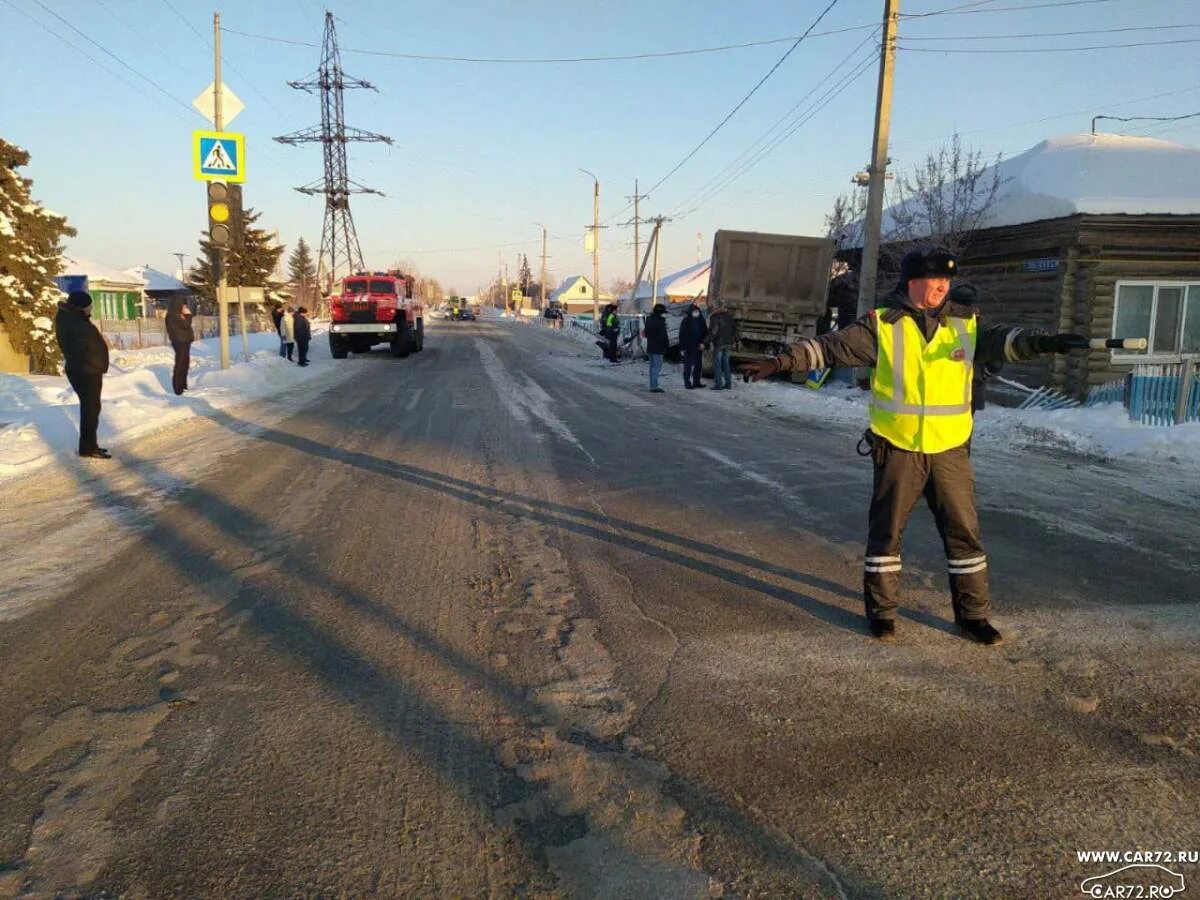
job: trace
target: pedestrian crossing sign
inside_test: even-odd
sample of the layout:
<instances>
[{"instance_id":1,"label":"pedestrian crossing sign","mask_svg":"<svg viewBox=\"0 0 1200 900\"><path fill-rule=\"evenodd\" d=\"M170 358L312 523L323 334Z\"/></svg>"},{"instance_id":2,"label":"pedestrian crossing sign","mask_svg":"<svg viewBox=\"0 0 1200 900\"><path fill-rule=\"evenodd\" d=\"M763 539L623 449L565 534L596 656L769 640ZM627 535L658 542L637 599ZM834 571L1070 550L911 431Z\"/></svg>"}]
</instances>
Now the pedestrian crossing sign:
<instances>
[{"instance_id":1,"label":"pedestrian crossing sign","mask_svg":"<svg viewBox=\"0 0 1200 900\"><path fill-rule=\"evenodd\" d=\"M196 180L241 183L245 181L245 166L244 137L243 133L204 131L194 131L194 172Z\"/></svg>"}]
</instances>

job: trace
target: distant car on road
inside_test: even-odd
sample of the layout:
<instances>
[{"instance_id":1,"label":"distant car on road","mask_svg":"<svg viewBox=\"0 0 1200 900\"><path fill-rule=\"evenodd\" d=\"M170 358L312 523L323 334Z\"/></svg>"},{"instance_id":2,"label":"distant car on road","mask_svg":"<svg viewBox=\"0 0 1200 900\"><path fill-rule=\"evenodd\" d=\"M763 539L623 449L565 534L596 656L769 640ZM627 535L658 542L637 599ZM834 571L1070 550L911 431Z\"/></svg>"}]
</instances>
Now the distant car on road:
<instances>
[{"instance_id":1,"label":"distant car on road","mask_svg":"<svg viewBox=\"0 0 1200 900\"><path fill-rule=\"evenodd\" d=\"M474 310L469 307L463 307L459 313L459 320L468 320L475 321L477 317Z\"/></svg>"}]
</instances>

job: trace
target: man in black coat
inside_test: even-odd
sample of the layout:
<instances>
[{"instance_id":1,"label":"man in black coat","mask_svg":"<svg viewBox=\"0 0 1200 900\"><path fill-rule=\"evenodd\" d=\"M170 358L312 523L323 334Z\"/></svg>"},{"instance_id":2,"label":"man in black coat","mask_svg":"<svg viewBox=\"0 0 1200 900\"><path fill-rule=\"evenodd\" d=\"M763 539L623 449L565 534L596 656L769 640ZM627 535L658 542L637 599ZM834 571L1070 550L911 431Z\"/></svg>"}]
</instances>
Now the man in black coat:
<instances>
[{"instance_id":1,"label":"man in black coat","mask_svg":"<svg viewBox=\"0 0 1200 900\"><path fill-rule=\"evenodd\" d=\"M69 294L67 301L59 303L55 319L55 335L64 357L64 371L80 402L80 437L78 452L81 457L112 458L105 448L99 447L97 436L101 400L102 380L109 366L108 348L102 336L90 319L92 299L87 291L74 291Z\"/></svg>"},{"instance_id":2,"label":"man in black coat","mask_svg":"<svg viewBox=\"0 0 1200 900\"><path fill-rule=\"evenodd\" d=\"M172 379L172 385L175 395L181 395L188 388L187 381L190 364L190 347L195 338L191 318L192 312L182 297L173 297L169 300L165 321L166 334L174 351L175 357Z\"/></svg>"},{"instance_id":3,"label":"man in black coat","mask_svg":"<svg viewBox=\"0 0 1200 900\"><path fill-rule=\"evenodd\" d=\"M707 325L697 304L692 303L680 325L679 342L683 356L685 389L701 388L702 354L708 332Z\"/></svg>"},{"instance_id":4,"label":"man in black coat","mask_svg":"<svg viewBox=\"0 0 1200 900\"><path fill-rule=\"evenodd\" d=\"M311 338L311 325L307 317L307 309L301 305L295 313L293 321L294 335L298 351L298 365L303 367L308 365L308 351Z\"/></svg>"},{"instance_id":5,"label":"man in black coat","mask_svg":"<svg viewBox=\"0 0 1200 900\"><path fill-rule=\"evenodd\" d=\"M665 392L659 386L658 381L663 365L663 358L669 348L669 336L665 317L666 309L663 304L659 303L654 305L652 313L647 317L644 331L650 363L649 378L649 392L660 393Z\"/></svg>"}]
</instances>

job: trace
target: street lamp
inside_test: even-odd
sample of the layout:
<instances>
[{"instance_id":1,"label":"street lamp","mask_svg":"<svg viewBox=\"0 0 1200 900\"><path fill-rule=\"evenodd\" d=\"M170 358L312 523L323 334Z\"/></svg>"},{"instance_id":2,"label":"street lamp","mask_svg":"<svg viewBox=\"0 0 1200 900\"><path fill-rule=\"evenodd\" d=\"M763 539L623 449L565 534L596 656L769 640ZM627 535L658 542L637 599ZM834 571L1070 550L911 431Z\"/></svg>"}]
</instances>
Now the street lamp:
<instances>
[{"instance_id":1,"label":"street lamp","mask_svg":"<svg viewBox=\"0 0 1200 900\"><path fill-rule=\"evenodd\" d=\"M599 296L600 290L599 277L599 204L600 184L597 176L588 170L582 168L578 170L594 180L593 209L592 244L593 266L593 315L595 323L599 321Z\"/></svg>"}]
</instances>

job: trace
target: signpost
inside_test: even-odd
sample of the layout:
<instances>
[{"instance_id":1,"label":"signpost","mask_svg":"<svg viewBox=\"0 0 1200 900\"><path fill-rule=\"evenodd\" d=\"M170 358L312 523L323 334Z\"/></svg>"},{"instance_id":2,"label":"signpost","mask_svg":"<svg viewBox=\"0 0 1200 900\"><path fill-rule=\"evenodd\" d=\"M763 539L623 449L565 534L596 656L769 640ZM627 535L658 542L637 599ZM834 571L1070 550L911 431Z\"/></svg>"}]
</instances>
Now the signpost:
<instances>
[{"instance_id":1,"label":"signpost","mask_svg":"<svg viewBox=\"0 0 1200 900\"><path fill-rule=\"evenodd\" d=\"M216 82L214 81L207 87L193 100L192 104L208 121L219 127L228 126L246 106L223 81L221 87L221 109L223 121L218 126L216 114L216 101L215 90Z\"/></svg>"},{"instance_id":2,"label":"signpost","mask_svg":"<svg viewBox=\"0 0 1200 900\"><path fill-rule=\"evenodd\" d=\"M196 130L193 135L193 157L195 179L203 181L220 181L240 184L246 180L244 134L232 132Z\"/></svg>"}]
</instances>

